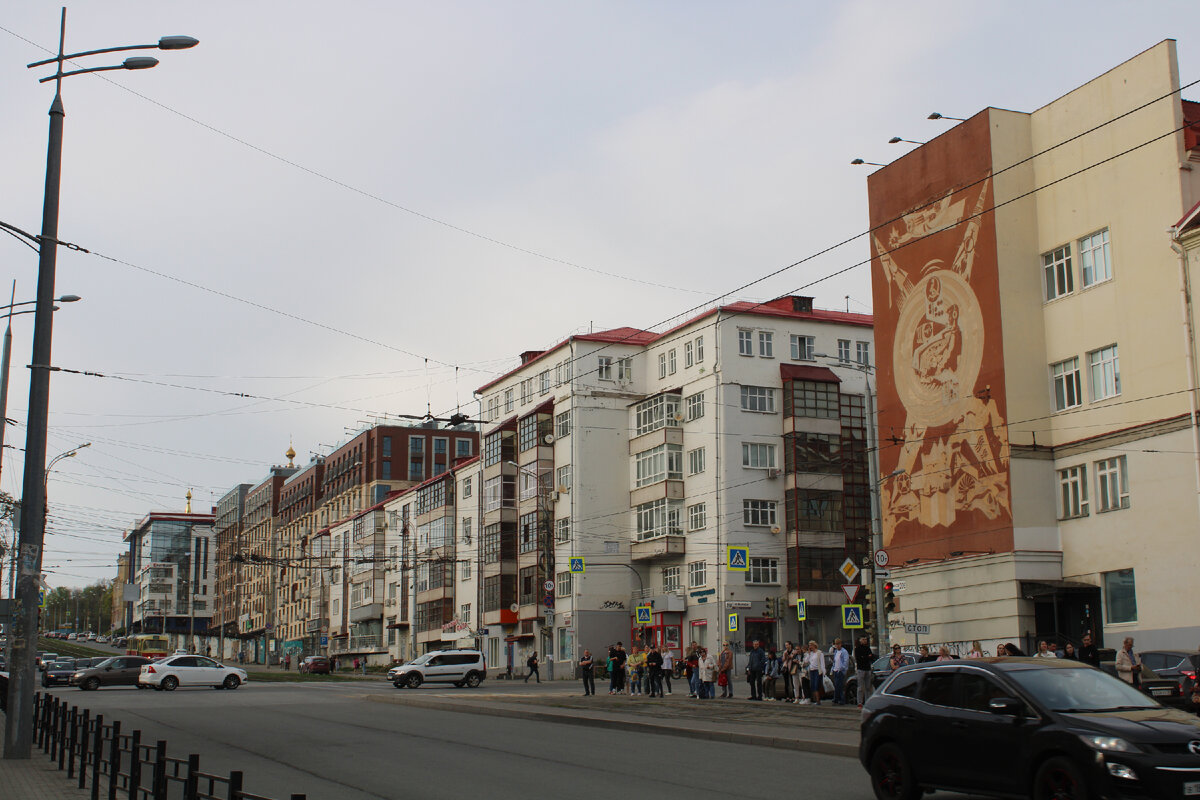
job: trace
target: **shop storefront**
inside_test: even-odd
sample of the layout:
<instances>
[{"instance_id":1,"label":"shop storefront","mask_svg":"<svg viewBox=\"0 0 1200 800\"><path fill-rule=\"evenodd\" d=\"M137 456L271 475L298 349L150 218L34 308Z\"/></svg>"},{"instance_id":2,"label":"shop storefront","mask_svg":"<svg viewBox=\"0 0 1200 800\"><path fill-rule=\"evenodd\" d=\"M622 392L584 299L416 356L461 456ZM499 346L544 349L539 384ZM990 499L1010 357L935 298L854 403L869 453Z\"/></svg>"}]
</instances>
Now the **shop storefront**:
<instances>
[{"instance_id":1,"label":"shop storefront","mask_svg":"<svg viewBox=\"0 0 1200 800\"><path fill-rule=\"evenodd\" d=\"M631 627L630 640L631 644L640 647L654 647L660 650L668 650L677 658L682 658L683 652L682 629L682 612L664 612L652 613L650 624L637 624L636 612L631 617Z\"/></svg>"}]
</instances>

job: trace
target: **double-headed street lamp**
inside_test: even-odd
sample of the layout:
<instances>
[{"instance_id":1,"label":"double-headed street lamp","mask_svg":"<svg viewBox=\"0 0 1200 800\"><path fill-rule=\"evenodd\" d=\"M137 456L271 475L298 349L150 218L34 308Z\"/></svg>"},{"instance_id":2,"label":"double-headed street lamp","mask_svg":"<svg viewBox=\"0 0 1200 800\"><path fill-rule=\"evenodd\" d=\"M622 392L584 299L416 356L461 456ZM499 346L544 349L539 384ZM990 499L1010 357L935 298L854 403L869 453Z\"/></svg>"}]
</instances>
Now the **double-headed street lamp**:
<instances>
[{"instance_id":1,"label":"double-headed street lamp","mask_svg":"<svg viewBox=\"0 0 1200 800\"><path fill-rule=\"evenodd\" d=\"M64 108L61 96L61 80L69 76L120 69L143 69L155 66L158 60L150 57L129 57L121 64L64 71L64 62L92 55L145 49L176 50L194 47L199 41L187 36L164 37L155 44L130 45L64 54L66 8L62 9L58 55L29 65L30 69L54 63L57 71L39 82L55 81L56 92L49 111L50 119L41 235L38 239L39 264L30 380L18 564L16 603L12 620L12 675L9 692L9 712L6 717L4 757L28 759L31 753L33 701L38 610L38 581L43 557L46 451L52 328L58 231Z\"/></svg>"}]
</instances>

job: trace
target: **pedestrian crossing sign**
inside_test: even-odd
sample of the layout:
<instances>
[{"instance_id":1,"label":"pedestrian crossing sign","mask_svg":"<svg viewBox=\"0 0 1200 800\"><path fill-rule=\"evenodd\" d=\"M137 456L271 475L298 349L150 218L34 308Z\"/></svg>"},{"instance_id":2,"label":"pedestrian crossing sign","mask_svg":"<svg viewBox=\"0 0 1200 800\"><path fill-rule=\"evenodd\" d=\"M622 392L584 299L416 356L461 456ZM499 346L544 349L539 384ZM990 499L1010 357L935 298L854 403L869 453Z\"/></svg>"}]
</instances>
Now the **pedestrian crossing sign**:
<instances>
[{"instance_id":1,"label":"pedestrian crossing sign","mask_svg":"<svg viewBox=\"0 0 1200 800\"><path fill-rule=\"evenodd\" d=\"M582 557L572 557L569 561L569 569L571 573L582 574L585 572L585 559Z\"/></svg>"},{"instance_id":2,"label":"pedestrian crossing sign","mask_svg":"<svg viewBox=\"0 0 1200 800\"><path fill-rule=\"evenodd\" d=\"M749 566L748 547L735 547L731 546L727 548L727 565L729 570L748 572Z\"/></svg>"},{"instance_id":3,"label":"pedestrian crossing sign","mask_svg":"<svg viewBox=\"0 0 1200 800\"><path fill-rule=\"evenodd\" d=\"M648 605L640 605L635 608L637 624L642 625L647 625L652 623L652 608Z\"/></svg>"},{"instance_id":4,"label":"pedestrian crossing sign","mask_svg":"<svg viewBox=\"0 0 1200 800\"><path fill-rule=\"evenodd\" d=\"M735 634L739 629L739 614L735 613L730 613L728 616L728 631Z\"/></svg>"},{"instance_id":5,"label":"pedestrian crossing sign","mask_svg":"<svg viewBox=\"0 0 1200 800\"><path fill-rule=\"evenodd\" d=\"M863 606L859 604L841 605L842 623L842 627L846 629L861 629L865 627L863 619Z\"/></svg>"},{"instance_id":6,"label":"pedestrian crossing sign","mask_svg":"<svg viewBox=\"0 0 1200 800\"><path fill-rule=\"evenodd\" d=\"M806 621L806 598L798 598L797 603L797 621Z\"/></svg>"}]
</instances>

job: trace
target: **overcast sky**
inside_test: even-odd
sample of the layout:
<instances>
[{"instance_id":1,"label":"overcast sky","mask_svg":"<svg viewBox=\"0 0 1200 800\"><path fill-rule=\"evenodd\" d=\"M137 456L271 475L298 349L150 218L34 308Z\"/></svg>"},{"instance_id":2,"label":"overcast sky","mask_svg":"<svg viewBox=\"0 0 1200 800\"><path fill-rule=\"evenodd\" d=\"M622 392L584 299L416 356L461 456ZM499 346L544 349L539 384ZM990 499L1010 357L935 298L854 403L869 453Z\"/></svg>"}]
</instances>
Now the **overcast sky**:
<instances>
[{"instance_id":1,"label":"overcast sky","mask_svg":"<svg viewBox=\"0 0 1200 800\"><path fill-rule=\"evenodd\" d=\"M154 42L162 35L188 34L201 40L194 50L160 53L157 69L67 79L60 237L92 252L59 252L57 292L84 296L56 313L53 364L109 377L53 376L48 455L93 443L49 477L49 585L81 585L112 574L123 531L150 510L182 510L190 487L194 510L206 510L236 483L258 483L293 441L300 462L338 446L371 414L474 412L473 390L516 364L519 351L544 348L576 332L629 325L653 330L732 291L726 301L812 293L820 307L871 311L867 267L821 280L870 256L865 237L816 258L805 258L862 232L867 225L866 168L849 166L852 157L887 163L912 145L888 145L891 135L925 141L954 123L926 121L930 111L966 118L988 105L1030 112L1165 38L1179 38L1181 83L1200 79L1200 44L1186 36L1195 2L1006 2L583 3L247 2L166 3L88 0L68 7L67 52ZM0 153L4 154L0 220L35 233L40 229L50 85L24 65L54 53L60 8L40 1L8 4L0 19ZM15 318L7 443L24 447L32 315ZM12 238L0 235L0 290L16 280L17 301L35 297L37 256ZM5 447L0 486L19 497L23 452ZM120 55L87 59L81 67L120 62ZM747 289L740 286L803 261Z\"/></svg>"}]
</instances>

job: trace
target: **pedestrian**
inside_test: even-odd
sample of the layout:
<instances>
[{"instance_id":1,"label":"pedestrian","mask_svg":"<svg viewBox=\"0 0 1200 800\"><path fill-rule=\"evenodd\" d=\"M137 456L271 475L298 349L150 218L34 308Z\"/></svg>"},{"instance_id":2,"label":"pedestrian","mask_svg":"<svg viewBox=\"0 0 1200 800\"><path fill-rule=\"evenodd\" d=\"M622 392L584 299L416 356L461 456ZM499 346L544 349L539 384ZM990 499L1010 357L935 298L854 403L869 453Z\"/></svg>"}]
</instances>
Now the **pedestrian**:
<instances>
[{"instance_id":1,"label":"pedestrian","mask_svg":"<svg viewBox=\"0 0 1200 800\"><path fill-rule=\"evenodd\" d=\"M765 666L763 679L764 683L763 686L765 699L773 701L777 698L775 689L777 680L781 674L781 667L780 660L775 650L769 650L767 656Z\"/></svg>"},{"instance_id":2,"label":"pedestrian","mask_svg":"<svg viewBox=\"0 0 1200 800\"><path fill-rule=\"evenodd\" d=\"M837 638L834 643L835 647L831 668L834 691L833 705L846 705L844 690L846 675L849 668L850 657L848 652L844 647L841 639Z\"/></svg>"},{"instance_id":3,"label":"pedestrian","mask_svg":"<svg viewBox=\"0 0 1200 800\"><path fill-rule=\"evenodd\" d=\"M665 683L666 693L672 693L671 682L675 664L673 654L668 646L661 651L662 659L662 678Z\"/></svg>"},{"instance_id":4,"label":"pedestrian","mask_svg":"<svg viewBox=\"0 0 1200 800\"><path fill-rule=\"evenodd\" d=\"M936 661L941 662L954 660L954 657L950 653L948 647L944 646L939 646L939 652Z\"/></svg>"},{"instance_id":5,"label":"pedestrian","mask_svg":"<svg viewBox=\"0 0 1200 800\"><path fill-rule=\"evenodd\" d=\"M624 673L627 657L621 642L617 642L615 646L610 649L609 667L610 677L610 695L619 693L624 687Z\"/></svg>"},{"instance_id":6,"label":"pedestrian","mask_svg":"<svg viewBox=\"0 0 1200 800\"><path fill-rule=\"evenodd\" d=\"M1142 668L1140 658L1133 650L1134 638L1126 637L1123 642L1122 649L1117 652L1115 665L1120 678L1138 688L1142 687L1140 674Z\"/></svg>"},{"instance_id":7,"label":"pedestrian","mask_svg":"<svg viewBox=\"0 0 1200 800\"><path fill-rule=\"evenodd\" d=\"M527 659L527 674L524 682L527 683L530 677L536 676L538 684L540 682L539 661L537 651L534 651Z\"/></svg>"},{"instance_id":8,"label":"pedestrian","mask_svg":"<svg viewBox=\"0 0 1200 800\"><path fill-rule=\"evenodd\" d=\"M205 649L205 656L207 657L211 657L211 648L209 644L206 644Z\"/></svg>"},{"instance_id":9,"label":"pedestrian","mask_svg":"<svg viewBox=\"0 0 1200 800\"><path fill-rule=\"evenodd\" d=\"M1067 642L1064 647L1063 655L1063 659L1079 661L1079 656L1072 642Z\"/></svg>"},{"instance_id":10,"label":"pedestrian","mask_svg":"<svg viewBox=\"0 0 1200 800\"><path fill-rule=\"evenodd\" d=\"M589 650L585 649L579 663L584 690L584 696L593 696L595 693L594 668L594 660Z\"/></svg>"},{"instance_id":11,"label":"pedestrian","mask_svg":"<svg viewBox=\"0 0 1200 800\"><path fill-rule=\"evenodd\" d=\"M361 674L365 677L367 673L367 669L368 663L367 658L364 656L361 660Z\"/></svg>"},{"instance_id":12,"label":"pedestrian","mask_svg":"<svg viewBox=\"0 0 1200 800\"><path fill-rule=\"evenodd\" d=\"M897 644L892 646L892 653L889 659L889 670L894 671L906 665L907 662L905 657L901 650L901 646Z\"/></svg>"},{"instance_id":13,"label":"pedestrian","mask_svg":"<svg viewBox=\"0 0 1200 800\"><path fill-rule=\"evenodd\" d=\"M857 694L857 704L860 709L872 692L874 675L873 666L876 657L869 646L869 638L865 635L860 637L854 652Z\"/></svg>"},{"instance_id":14,"label":"pedestrian","mask_svg":"<svg viewBox=\"0 0 1200 800\"><path fill-rule=\"evenodd\" d=\"M239 665L244 664L245 658L245 654L244 650L239 649L237 655Z\"/></svg>"},{"instance_id":15,"label":"pedestrian","mask_svg":"<svg viewBox=\"0 0 1200 800\"><path fill-rule=\"evenodd\" d=\"M699 647L696 642L692 642L686 654L686 674L688 678L689 686L689 698L699 698L700 679L698 670L699 668Z\"/></svg>"},{"instance_id":16,"label":"pedestrian","mask_svg":"<svg viewBox=\"0 0 1200 800\"><path fill-rule=\"evenodd\" d=\"M1058 657L1051 651L1047 641L1039 641L1038 650L1034 657L1043 658L1054 658Z\"/></svg>"},{"instance_id":17,"label":"pedestrian","mask_svg":"<svg viewBox=\"0 0 1200 800\"><path fill-rule=\"evenodd\" d=\"M1087 631L1082 638L1082 643L1078 655L1080 661L1095 667L1099 667L1100 661L1097 647L1094 643L1091 633Z\"/></svg>"},{"instance_id":18,"label":"pedestrian","mask_svg":"<svg viewBox=\"0 0 1200 800\"><path fill-rule=\"evenodd\" d=\"M936 661L936 657L931 654L927 645L921 645L919 648L919 655L916 663L927 663Z\"/></svg>"},{"instance_id":19,"label":"pedestrian","mask_svg":"<svg viewBox=\"0 0 1200 800\"><path fill-rule=\"evenodd\" d=\"M734 657L729 640L725 641L724 646L718 660L718 683L721 683L723 689L722 698L733 698L733 675Z\"/></svg>"},{"instance_id":20,"label":"pedestrian","mask_svg":"<svg viewBox=\"0 0 1200 800\"><path fill-rule=\"evenodd\" d=\"M629 659L629 679L630 695L642 696L646 674L647 654L645 647L634 646Z\"/></svg>"},{"instance_id":21,"label":"pedestrian","mask_svg":"<svg viewBox=\"0 0 1200 800\"><path fill-rule=\"evenodd\" d=\"M793 702L795 698L791 673L791 669L793 661L793 647L791 641L785 641L785 646L783 651L780 655L780 674L783 681L784 693L783 701L787 702Z\"/></svg>"},{"instance_id":22,"label":"pedestrian","mask_svg":"<svg viewBox=\"0 0 1200 800\"><path fill-rule=\"evenodd\" d=\"M752 648L748 655L746 675L749 686L751 701L763 701L763 678L766 662L766 655L762 649L760 640L754 639L752 643Z\"/></svg>"},{"instance_id":23,"label":"pedestrian","mask_svg":"<svg viewBox=\"0 0 1200 800\"><path fill-rule=\"evenodd\" d=\"M808 673L810 690L813 705L820 705L824 685L825 665L825 656L818 648L816 641L809 641L809 650L803 662Z\"/></svg>"},{"instance_id":24,"label":"pedestrian","mask_svg":"<svg viewBox=\"0 0 1200 800\"><path fill-rule=\"evenodd\" d=\"M331 672L336 672L339 667L339 656L334 656L331 660Z\"/></svg>"},{"instance_id":25,"label":"pedestrian","mask_svg":"<svg viewBox=\"0 0 1200 800\"><path fill-rule=\"evenodd\" d=\"M699 684L698 689L698 699L714 699L715 695L713 684L717 669L717 662L708 652L706 648L700 648L697 654L697 671Z\"/></svg>"},{"instance_id":26,"label":"pedestrian","mask_svg":"<svg viewBox=\"0 0 1200 800\"><path fill-rule=\"evenodd\" d=\"M971 648L967 656L968 659L979 659L984 657L980 642L976 640L971 642Z\"/></svg>"},{"instance_id":27,"label":"pedestrian","mask_svg":"<svg viewBox=\"0 0 1200 800\"><path fill-rule=\"evenodd\" d=\"M353 661L353 671L357 672L359 669L360 659L356 656Z\"/></svg>"},{"instance_id":28,"label":"pedestrian","mask_svg":"<svg viewBox=\"0 0 1200 800\"><path fill-rule=\"evenodd\" d=\"M656 646L651 646L650 650L646 657L647 682L648 696L663 698L663 657Z\"/></svg>"},{"instance_id":29,"label":"pedestrian","mask_svg":"<svg viewBox=\"0 0 1200 800\"><path fill-rule=\"evenodd\" d=\"M1012 643L1010 642L1003 645L1006 654L1010 657L1026 657L1022 650Z\"/></svg>"},{"instance_id":30,"label":"pedestrian","mask_svg":"<svg viewBox=\"0 0 1200 800\"><path fill-rule=\"evenodd\" d=\"M285 654L284 659L284 667L285 671L290 671L291 663L291 658L290 654Z\"/></svg>"}]
</instances>

